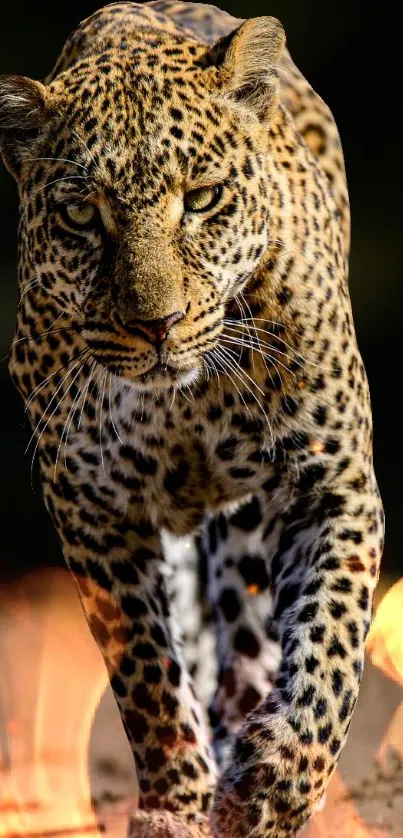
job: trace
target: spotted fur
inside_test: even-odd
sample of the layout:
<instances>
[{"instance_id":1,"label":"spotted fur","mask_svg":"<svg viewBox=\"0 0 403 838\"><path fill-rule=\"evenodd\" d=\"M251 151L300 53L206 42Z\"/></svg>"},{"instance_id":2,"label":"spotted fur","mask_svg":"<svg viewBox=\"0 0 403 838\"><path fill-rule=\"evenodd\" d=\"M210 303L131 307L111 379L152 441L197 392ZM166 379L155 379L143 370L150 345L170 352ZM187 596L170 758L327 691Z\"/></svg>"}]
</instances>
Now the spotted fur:
<instances>
[{"instance_id":1,"label":"spotted fur","mask_svg":"<svg viewBox=\"0 0 403 838\"><path fill-rule=\"evenodd\" d=\"M119 3L103 8L76 28L45 84L18 77L3 77L0 83L0 136L4 161L18 182L20 194L20 300L10 368L32 424L31 449L39 461L45 498L94 636L102 652L137 765L143 809L167 809L189 820L209 817L214 838L285 838L296 833L317 807L344 743L358 691L383 538L382 508L372 466L370 403L365 373L356 343L347 284L349 213L342 152L334 118L285 53L282 26L272 17L241 22L211 6L158 0L149 4ZM207 210L190 210L187 196L203 186L213 198ZM67 205L89 221L76 227ZM204 711L214 681L209 723ZM211 630L216 634L216 664L212 659ZM210 675L200 678L205 657Z\"/></svg>"}]
</instances>

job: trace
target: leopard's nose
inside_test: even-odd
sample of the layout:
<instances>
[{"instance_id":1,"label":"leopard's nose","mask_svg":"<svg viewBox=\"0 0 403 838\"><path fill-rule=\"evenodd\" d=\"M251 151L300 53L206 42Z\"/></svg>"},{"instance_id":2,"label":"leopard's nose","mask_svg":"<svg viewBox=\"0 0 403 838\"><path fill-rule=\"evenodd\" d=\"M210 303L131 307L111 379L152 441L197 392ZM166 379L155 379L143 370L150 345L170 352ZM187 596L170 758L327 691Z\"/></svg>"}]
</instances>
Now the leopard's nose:
<instances>
[{"instance_id":1,"label":"leopard's nose","mask_svg":"<svg viewBox=\"0 0 403 838\"><path fill-rule=\"evenodd\" d=\"M173 325L183 319L184 313L179 310L162 318L152 320L140 319L130 319L123 323L124 327L129 331L135 334L139 334L152 344L160 343L164 341Z\"/></svg>"}]
</instances>

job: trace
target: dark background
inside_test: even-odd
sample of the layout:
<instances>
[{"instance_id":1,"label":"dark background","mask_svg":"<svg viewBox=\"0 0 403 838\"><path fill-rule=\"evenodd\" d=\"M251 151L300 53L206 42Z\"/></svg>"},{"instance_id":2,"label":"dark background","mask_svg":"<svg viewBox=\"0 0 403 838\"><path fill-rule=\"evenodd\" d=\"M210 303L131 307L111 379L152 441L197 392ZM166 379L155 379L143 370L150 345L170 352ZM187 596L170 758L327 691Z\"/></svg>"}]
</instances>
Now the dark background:
<instances>
[{"instance_id":1,"label":"dark background","mask_svg":"<svg viewBox=\"0 0 403 838\"><path fill-rule=\"evenodd\" d=\"M396 577L401 576L400 530L401 506L401 395L402 377L400 344L403 293L398 256L403 233L401 207L403 194L401 113L400 26L384 4L371 12L356 0L349 3L320 0L251 0L247 3L235 0L221 3L226 10L239 17L269 14L279 17L286 29L289 47L296 63L331 107L338 123L345 152L353 219L350 287L359 343L369 377L374 409L376 470L387 513L387 538L383 572ZM26 569L61 561L59 547L43 507L37 478L31 482L31 456L23 454L29 435L24 427L23 405L9 378L6 360L0 366L0 576L18 575ZM95 11L103 1L52 3L36 0L30 4L10 3L2 12L0 43L0 73L20 73L40 79L50 71L67 36L80 20ZM17 191L11 178L0 164L0 358L7 352L13 333L17 298L16 257Z\"/></svg>"}]
</instances>

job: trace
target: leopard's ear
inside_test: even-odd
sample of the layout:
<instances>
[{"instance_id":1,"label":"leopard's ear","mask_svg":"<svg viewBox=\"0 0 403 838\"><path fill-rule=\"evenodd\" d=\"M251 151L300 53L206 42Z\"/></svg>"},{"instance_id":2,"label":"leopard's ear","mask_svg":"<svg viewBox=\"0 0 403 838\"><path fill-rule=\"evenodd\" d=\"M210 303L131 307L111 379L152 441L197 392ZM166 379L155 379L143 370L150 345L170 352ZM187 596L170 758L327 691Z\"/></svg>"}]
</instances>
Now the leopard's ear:
<instances>
[{"instance_id":1,"label":"leopard's ear","mask_svg":"<svg viewBox=\"0 0 403 838\"><path fill-rule=\"evenodd\" d=\"M226 98L240 103L249 108L263 121L269 119L277 103L279 80L276 66L281 58L285 47L285 33L281 24L275 17L264 16L246 20L235 31L220 39L209 49L208 58L211 64L219 68L222 74L222 92Z\"/></svg>"},{"instance_id":2,"label":"leopard's ear","mask_svg":"<svg viewBox=\"0 0 403 838\"><path fill-rule=\"evenodd\" d=\"M0 77L0 149L6 166L14 177L18 180L24 156L34 143L46 121L47 115L47 91L45 86L38 82L22 76L6 75Z\"/></svg>"}]
</instances>

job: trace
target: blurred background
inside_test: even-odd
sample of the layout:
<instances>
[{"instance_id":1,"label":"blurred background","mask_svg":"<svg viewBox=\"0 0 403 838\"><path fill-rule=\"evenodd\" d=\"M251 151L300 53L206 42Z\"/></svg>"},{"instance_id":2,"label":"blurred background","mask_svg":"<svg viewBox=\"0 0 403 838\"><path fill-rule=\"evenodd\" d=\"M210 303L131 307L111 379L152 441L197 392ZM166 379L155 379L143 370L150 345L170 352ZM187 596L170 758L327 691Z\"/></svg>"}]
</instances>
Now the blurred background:
<instances>
[{"instance_id":1,"label":"blurred background","mask_svg":"<svg viewBox=\"0 0 403 838\"><path fill-rule=\"evenodd\" d=\"M279 17L286 29L289 48L300 69L333 110L340 130L345 153L353 218L350 287L359 343L369 377L374 409L376 470L387 514L387 537L383 572L390 577L401 577L400 519L401 513L401 417L399 413L401 377L401 317L403 294L398 257L402 236L402 144L398 58L401 53L400 28L381 6L376 14L358 0L347 2L324 0L254 0L223 2L220 7L239 17L269 14ZM42 503L39 483L34 471L31 481L31 455L23 455L29 436L21 399L12 386L5 359L0 366L0 579L4 580L39 566L62 563L60 549ZM50 71L67 36L80 20L95 11L103 1L54 3L39 1L10 4L1 12L0 73L20 73L40 80ZM0 358L6 355L13 335L17 298L16 253L17 215L17 189L5 169L0 164Z\"/></svg>"}]
</instances>

